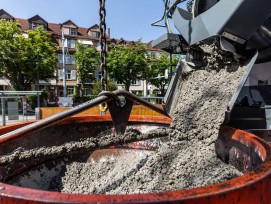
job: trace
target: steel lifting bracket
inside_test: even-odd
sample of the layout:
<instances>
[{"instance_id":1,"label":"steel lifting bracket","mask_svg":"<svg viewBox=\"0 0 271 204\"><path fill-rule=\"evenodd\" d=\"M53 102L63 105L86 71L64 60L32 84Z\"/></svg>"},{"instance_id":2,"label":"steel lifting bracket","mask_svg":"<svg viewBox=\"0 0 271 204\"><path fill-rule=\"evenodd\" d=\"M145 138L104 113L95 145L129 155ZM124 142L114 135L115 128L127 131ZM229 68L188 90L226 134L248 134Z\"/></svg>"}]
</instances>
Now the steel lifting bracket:
<instances>
[{"instance_id":1,"label":"steel lifting bracket","mask_svg":"<svg viewBox=\"0 0 271 204\"><path fill-rule=\"evenodd\" d=\"M107 104L110 112L115 129L116 134L123 134L125 131L128 124L129 117L131 112L132 108L134 102L138 103L153 110L166 116L169 117L167 113L163 110L152 104L131 93L126 91L121 90L119 91L110 92L106 91L100 93L99 96L105 96L111 99ZM123 96L125 99L125 103L121 102L118 96Z\"/></svg>"},{"instance_id":2,"label":"steel lifting bracket","mask_svg":"<svg viewBox=\"0 0 271 204\"><path fill-rule=\"evenodd\" d=\"M116 134L122 134L125 132L128 122L129 117L132 109L133 103L132 101L128 100L126 100L125 104L122 104L120 100L117 95L111 92L106 91L99 93L99 96L106 96L111 98L114 100L112 100L107 103L112 119L115 129Z\"/></svg>"}]
</instances>

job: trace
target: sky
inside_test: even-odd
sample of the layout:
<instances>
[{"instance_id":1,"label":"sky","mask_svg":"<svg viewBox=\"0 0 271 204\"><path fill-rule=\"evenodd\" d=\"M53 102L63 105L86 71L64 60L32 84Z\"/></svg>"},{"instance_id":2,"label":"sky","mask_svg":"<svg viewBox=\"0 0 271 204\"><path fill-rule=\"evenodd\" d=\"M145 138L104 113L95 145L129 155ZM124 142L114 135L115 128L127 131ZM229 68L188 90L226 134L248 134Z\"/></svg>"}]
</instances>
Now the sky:
<instances>
[{"instance_id":1,"label":"sky","mask_svg":"<svg viewBox=\"0 0 271 204\"><path fill-rule=\"evenodd\" d=\"M164 5L163 0L106 0L106 4L107 14L106 18L107 26L111 31L111 38L115 38L118 39L122 37L126 40L131 40L135 41L140 39L144 42L148 42L157 38L167 31L163 28L151 26L151 23L161 18L163 14ZM62 23L68 20L71 20L80 27L84 27L88 28L95 24L99 24L99 17L98 12L99 4L99 0L0 0L0 9L3 9L16 18L22 18L27 19L32 17L37 14L50 23Z\"/></svg>"}]
</instances>

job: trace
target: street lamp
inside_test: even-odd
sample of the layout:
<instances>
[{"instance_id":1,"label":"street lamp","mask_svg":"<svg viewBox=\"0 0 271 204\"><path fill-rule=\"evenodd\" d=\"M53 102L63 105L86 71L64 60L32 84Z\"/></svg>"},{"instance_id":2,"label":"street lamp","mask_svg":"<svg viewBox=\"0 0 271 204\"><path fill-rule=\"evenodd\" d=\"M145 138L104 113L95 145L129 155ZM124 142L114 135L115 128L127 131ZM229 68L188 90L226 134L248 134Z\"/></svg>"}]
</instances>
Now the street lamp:
<instances>
[{"instance_id":1,"label":"street lamp","mask_svg":"<svg viewBox=\"0 0 271 204\"><path fill-rule=\"evenodd\" d=\"M65 42L64 31L62 31L62 61L63 65L62 63L63 80L63 96L65 97L67 96L66 87L66 75L65 60L65 44L64 46Z\"/></svg>"}]
</instances>

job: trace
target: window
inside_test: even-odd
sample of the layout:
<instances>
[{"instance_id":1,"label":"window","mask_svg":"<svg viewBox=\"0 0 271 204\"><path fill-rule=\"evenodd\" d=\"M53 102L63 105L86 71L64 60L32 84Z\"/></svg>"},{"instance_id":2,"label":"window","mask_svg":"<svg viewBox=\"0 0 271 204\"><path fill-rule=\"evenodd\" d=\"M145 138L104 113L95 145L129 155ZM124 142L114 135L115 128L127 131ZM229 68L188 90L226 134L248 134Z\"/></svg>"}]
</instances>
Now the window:
<instances>
[{"instance_id":1,"label":"window","mask_svg":"<svg viewBox=\"0 0 271 204\"><path fill-rule=\"evenodd\" d=\"M96 81L91 78L87 79L86 78L85 84L92 84Z\"/></svg>"},{"instance_id":2,"label":"window","mask_svg":"<svg viewBox=\"0 0 271 204\"><path fill-rule=\"evenodd\" d=\"M95 79L101 80L101 71L95 71L94 75Z\"/></svg>"},{"instance_id":3,"label":"window","mask_svg":"<svg viewBox=\"0 0 271 204\"><path fill-rule=\"evenodd\" d=\"M156 59L156 53L155 52L151 52L151 57L152 59Z\"/></svg>"},{"instance_id":4,"label":"window","mask_svg":"<svg viewBox=\"0 0 271 204\"><path fill-rule=\"evenodd\" d=\"M71 79L71 70L66 70L66 79Z\"/></svg>"},{"instance_id":5,"label":"window","mask_svg":"<svg viewBox=\"0 0 271 204\"><path fill-rule=\"evenodd\" d=\"M42 27L42 30L46 30L44 29L44 25L42 24L37 23L33 22L32 21L32 25L30 26L32 26L32 30L36 30L38 27Z\"/></svg>"},{"instance_id":6,"label":"window","mask_svg":"<svg viewBox=\"0 0 271 204\"><path fill-rule=\"evenodd\" d=\"M118 85L122 85L124 84L119 81L116 81L116 84Z\"/></svg>"},{"instance_id":7,"label":"window","mask_svg":"<svg viewBox=\"0 0 271 204\"><path fill-rule=\"evenodd\" d=\"M75 56L73 55L67 54L65 57L65 64L75 64ZM62 64L63 62L63 56L62 58L63 55L62 54L58 54L58 63Z\"/></svg>"},{"instance_id":8,"label":"window","mask_svg":"<svg viewBox=\"0 0 271 204\"><path fill-rule=\"evenodd\" d=\"M66 79L73 80L77 79L76 78L76 71L74 70L66 70Z\"/></svg>"},{"instance_id":9,"label":"window","mask_svg":"<svg viewBox=\"0 0 271 204\"><path fill-rule=\"evenodd\" d=\"M70 33L70 29L67 27L63 27L62 30L65 35L69 35Z\"/></svg>"},{"instance_id":10,"label":"window","mask_svg":"<svg viewBox=\"0 0 271 204\"><path fill-rule=\"evenodd\" d=\"M75 48L76 41L72 39L65 39L64 43L64 47L73 48Z\"/></svg>"},{"instance_id":11,"label":"window","mask_svg":"<svg viewBox=\"0 0 271 204\"><path fill-rule=\"evenodd\" d=\"M83 93L85 95L90 95L91 93L91 92L90 88L84 88Z\"/></svg>"},{"instance_id":12,"label":"window","mask_svg":"<svg viewBox=\"0 0 271 204\"><path fill-rule=\"evenodd\" d=\"M137 80L132 80L131 83L131 85L140 85L139 81Z\"/></svg>"},{"instance_id":13,"label":"window","mask_svg":"<svg viewBox=\"0 0 271 204\"><path fill-rule=\"evenodd\" d=\"M75 42L76 44L75 40L68 39L68 48L75 48Z\"/></svg>"},{"instance_id":14,"label":"window","mask_svg":"<svg viewBox=\"0 0 271 204\"><path fill-rule=\"evenodd\" d=\"M72 95L74 92L74 87L72 86L68 86L67 89L67 95Z\"/></svg>"},{"instance_id":15,"label":"window","mask_svg":"<svg viewBox=\"0 0 271 204\"><path fill-rule=\"evenodd\" d=\"M69 80L76 80L76 70L66 70L66 79ZM58 73L59 80L63 80L63 71L64 70L60 69L59 68Z\"/></svg>"},{"instance_id":16,"label":"window","mask_svg":"<svg viewBox=\"0 0 271 204\"><path fill-rule=\"evenodd\" d=\"M100 38L100 32L96 32L96 38Z\"/></svg>"},{"instance_id":17,"label":"window","mask_svg":"<svg viewBox=\"0 0 271 204\"><path fill-rule=\"evenodd\" d=\"M77 28L63 27L62 29L65 35L77 35Z\"/></svg>"},{"instance_id":18,"label":"window","mask_svg":"<svg viewBox=\"0 0 271 204\"><path fill-rule=\"evenodd\" d=\"M70 54L66 55L65 63L68 64L75 64L75 59L74 55L68 55Z\"/></svg>"},{"instance_id":19,"label":"window","mask_svg":"<svg viewBox=\"0 0 271 204\"><path fill-rule=\"evenodd\" d=\"M58 76L59 80L62 80L63 78L63 72L60 68L58 71Z\"/></svg>"},{"instance_id":20,"label":"window","mask_svg":"<svg viewBox=\"0 0 271 204\"><path fill-rule=\"evenodd\" d=\"M63 55L62 54L58 54L58 63L62 64L63 62L63 58L62 57Z\"/></svg>"},{"instance_id":21,"label":"window","mask_svg":"<svg viewBox=\"0 0 271 204\"><path fill-rule=\"evenodd\" d=\"M100 32L98 31L91 31L90 33L90 37L95 38L99 38L100 36Z\"/></svg>"},{"instance_id":22,"label":"window","mask_svg":"<svg viewBox=\"0 0 271 204\"><path fill-rule=\"evenodd\" d=\"M70 30L70 34L73 35L77 35L77 29L75 28L71 28Z\"/></svg>"}]
</instances>

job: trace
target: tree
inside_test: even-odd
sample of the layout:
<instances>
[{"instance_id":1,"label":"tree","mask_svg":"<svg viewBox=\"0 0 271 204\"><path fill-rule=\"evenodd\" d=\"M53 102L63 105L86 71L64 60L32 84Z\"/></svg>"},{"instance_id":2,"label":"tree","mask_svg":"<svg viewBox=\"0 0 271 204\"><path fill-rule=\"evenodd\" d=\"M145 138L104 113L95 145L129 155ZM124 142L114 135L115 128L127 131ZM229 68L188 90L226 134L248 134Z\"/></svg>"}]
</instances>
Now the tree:
<instances>
[{"instance_id":1,"label":"tree","mask_svg":"<svg viewBox=\"0 0 271 204\"><path fill-rule=\"evenodd\" d=\"M148 77L149 71L149 67L147 61L147 50L145 46L139 41L133 44L123 45L116 45L112 47L108 54L107 61L108 59L108 72L110 77L114 79L120 83L125 85L125 90L129 91L132 82L137 80L141 80Z\"/></svg>"},{"instance_id":2,"label":"tree","mask_svg":"<svg viewBox=\"0 0 271 204\"><path fill-rule=\"evenodd\" d=\"M77 69L77 75L79 79L80 83L84 84L85 83L89 82L90 79L93 79L93 76L91 74L95 71L99 64L99 53L92 47L88 47L83 44L79 42L77 42L76 49L75 57Z\"/></svg>"},{"instance_id":3,"label":"tree","mask_svg":"<svg viewBox=\"0 0 271 204\"><path fill-rule=\"evenodd\" d=\"M101 80L100 82L100 80L96 80L94 84L93 83L92 93L93 95L97 95L102 92ZM107 91L112 91L117 90L117 87L115 82L113 81L115 80L109 79L108 82L107 87Z\"/></svg>"},{"instance_id":4,"label":"tree","mask_svg":"<svg viewBox=\"0 0 271 204\"><path fill-rule=\"evenodd\" d=\"M29 90L31 84L37 81L37 74L40 80L47 80L54 77L55 67L56 69L57 59L55 45L52 40L50 34L42 30L42 28L38 26L37 30L30 30L23 33L20 29L18 23L13 21L7 21L1 18L0 23L0 76L9 79L13 89L18 90Z\"/></svg>"},{"instance_id":5,"label":"tree","mask_svg":"<svg viewBox=\"0 0 271 204\"><path fill-rule=\"evenodd\" d=\"M151 62L151 70L152 76L149 82L158 88L161 93L162 96L166 95L165 94L165 89L166 85L168 85L170 78L171 77L166 78L165 75L166 70L169 70L170 68L170 57L168 53L164 52L162 52L159 57L158 57ZM175 55L172 56L172 61L174 70L179 60L177 56Z\"/></svg>"}]
</instances>

